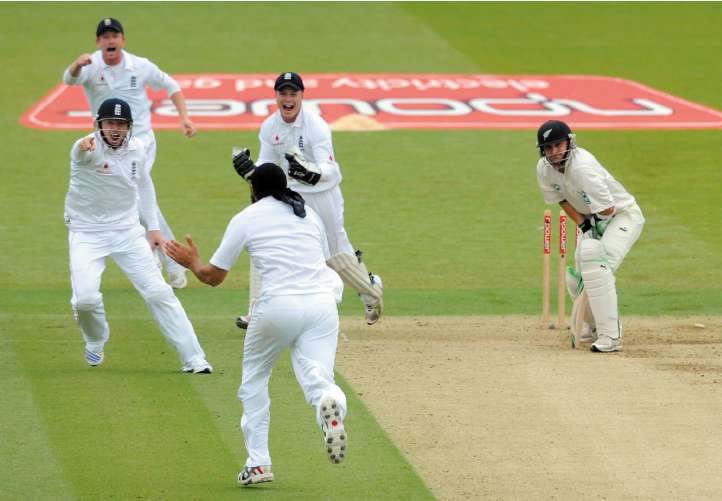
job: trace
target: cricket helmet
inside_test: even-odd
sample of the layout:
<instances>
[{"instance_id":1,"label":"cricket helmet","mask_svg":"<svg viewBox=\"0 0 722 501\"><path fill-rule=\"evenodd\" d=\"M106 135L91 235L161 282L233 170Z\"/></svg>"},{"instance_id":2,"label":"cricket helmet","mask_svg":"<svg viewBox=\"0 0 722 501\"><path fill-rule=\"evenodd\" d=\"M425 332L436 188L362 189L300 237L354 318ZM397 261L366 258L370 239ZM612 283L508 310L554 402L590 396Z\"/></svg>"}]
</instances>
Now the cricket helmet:
<instances>
[{"instance_id":1,"label":"cricket helmet","mask_svg":"<svg viewBox=\"0 0 722 501\"><path fill-rule=\"evenodd\" d=\"M133 120L130 105L124 100L117 98L109 98L102 102L98 109L96 119L96 126L104 141L111 147L118 147L128 143L130 138ZM103 120L121 120L128 123L128 130L121 144L117 146L113 146L109 141L105 134L102 124Z\"/></svg>"},{"instance_id":2,"label":"cricket helmet","mask_svg":"<svg viewBox=\"0 0 722 501\"><path fill-rule=\"evenodd\" d=\"M567 123L557 120L550 120L543 123L539 128L537 132L537 146L540 156L544 158L550 164L552 163L546 158L544 150L545 146L555 144L564 141L568 141L568 148L559 167L563 167L576 145L575 136Z\"/></svg>"}]
</instances>

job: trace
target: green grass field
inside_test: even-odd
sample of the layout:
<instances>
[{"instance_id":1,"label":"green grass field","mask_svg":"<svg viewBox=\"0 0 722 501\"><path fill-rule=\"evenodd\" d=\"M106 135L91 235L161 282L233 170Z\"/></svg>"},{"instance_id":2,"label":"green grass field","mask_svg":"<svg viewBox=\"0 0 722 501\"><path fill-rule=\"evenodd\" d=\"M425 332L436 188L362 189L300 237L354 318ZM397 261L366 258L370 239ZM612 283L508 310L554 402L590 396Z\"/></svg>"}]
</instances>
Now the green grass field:
<instances>
[{"instance_id":1,"label":"green grass field","mask_svg":"<svg viewBox=\"0 0 722 501\"><path fill-rule=\"evenodd\" d=\"M179 375L176 357L166 345L137 293L112 263L104 276L103 287L112 335L103 367L91 371L82 359L82 340L71 315L66 230L61 216L68 178L68 150L80 132L45 132L20 126L18 117L60 80L65 66L94 47L94 28L100 18L111 15L123 21L130 51L150 58L168 73L221 72L419 72L591 74L624 77L717 109L722 109L722 30L720 3L570 3L210 3L5 3L0 6L0 55L5 69L0 100L0 134L3 146L0 227L0 361L5 373L0 389L0 499L231 499L240 495L279 499L421 499L432 496L353 391L353 381L342 381L349 395L353 453L341 468L326 463L312 418L285 359L273 373L271 449L278 480L253 492L238 492L233 477L246 457L238 424L241 409L234 397L240 378L241 337L231 321L246 302L247 262L245 256L221 288L212 290L194 281L178 293L217 372L208 378ZM364 250L368 265L384 277L388 315L537 314L540 308L542 202L534 176L535 131L486 131L394 131L334 134L335 149L344 174L347 228L353 243ZM644 315L720 314L722 310L722 210L719 199L722 182L722 130L674 131L578 131L578 143L591 150L636 197L648 221L644 233L618 275L622 313ZM159 153L153 173L161 206L177 234L192 233L206 259L215 248L230 217L244 205L247 188L234 180L227 161L230 144L257 145L256 132L202 132L190 141L174 131L157 132ZM341 314L360 316L359 302L349 294Z\"/></svg>"}]
</instances>

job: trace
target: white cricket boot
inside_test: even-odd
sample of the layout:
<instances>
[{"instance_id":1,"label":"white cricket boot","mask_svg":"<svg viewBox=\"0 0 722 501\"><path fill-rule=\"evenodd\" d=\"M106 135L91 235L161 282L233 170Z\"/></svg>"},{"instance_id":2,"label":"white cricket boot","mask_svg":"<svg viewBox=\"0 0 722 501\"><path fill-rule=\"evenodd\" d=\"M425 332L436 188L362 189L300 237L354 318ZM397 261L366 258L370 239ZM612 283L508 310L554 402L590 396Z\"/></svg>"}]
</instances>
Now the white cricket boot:
<instances>
[{"instance_id":1,"label":"white cricket boot","mask_svg":"<svg viewBox=\"0 0 722 501\"><path fill-rule=\"evenodd\" d=\"M274 480L271 465L264 466L246 467L238 474L237 480L240 485L246 486L266 482L270 482Z\"/></svg>"},{"instance_id":2,"label":"white cricket boot","mask_svg":"<svg viewBox=\"0 0 722 501\"><path fill-rule=\"evenodd\" d=\"M172 288L177 289L181 289L187 286L186 270L180 270L178 271L168 271L168 283Z\"/></svg>"},{"instance_id":3,"label":"white cricket boot","mask_svg":"<svg viewBox=\"0 0 722 501\"><path fill-rule=\"evenodd\" d=\"M600 334L591 347L591 351L605 353L619 351L622 347L622 326L620 321L618 332L618 337L614 338L607 335Z\"/></svg>"},{"instance_id":4,"label":"white cricket boot","mask_svg":"<svg viewBox=\"0 0 722 501\"><path fill-rule=\"evenodd\" d=\"M332 398L326 398L319 404L322 421L321 427L324 434L324 448L330 461L335 464L341 463L345 458L347 450L347 434L344 427L343 421L340 416L340 409L336 400Z\"/></svg>"},{"instance_id":5,"label":"white cricket boot","mask_svg":"<svg viewBox=\"0 0 722 501\"><path fill-rule=\"evenodd\" d=\"M193 364L189 363L183 365L182 371L186 373L203 374L211 374L213 371L213 367L204 359L201 361Z\"/></svg>"},{"instance_id":6,"label":"white cricket boot","mask_svg":"<svg viewBox=\"0 0 722 501\"><path fill-rule=\"evenodd\" d=\"M103 363L104 359L104 353L102 347L100 351L90 350L87 346L84 352L84 356L86 361L89 365L94 367L99 365Z\"/></svg>"}]
</instances>

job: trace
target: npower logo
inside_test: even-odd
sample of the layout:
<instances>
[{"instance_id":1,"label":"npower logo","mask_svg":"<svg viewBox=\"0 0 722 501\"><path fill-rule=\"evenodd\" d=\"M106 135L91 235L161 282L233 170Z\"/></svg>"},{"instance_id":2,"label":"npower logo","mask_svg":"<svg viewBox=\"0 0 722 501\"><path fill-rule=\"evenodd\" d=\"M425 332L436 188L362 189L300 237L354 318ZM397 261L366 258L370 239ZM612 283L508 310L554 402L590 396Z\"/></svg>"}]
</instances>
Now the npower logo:
<instances>
[{"instance_id":1,"label":"npower logo","mask_svg":"<svg viewBox=\"0 0 722 501\"><path fill-rule=\"evenodd\" d=\"M481 75L450 74L303 74L305 87L304 103L322 114L335 130L375 130L397 128L445 129L452 128L536 128L543 121L553 118L565 120L576 128L722 128L722 113L629 80L597 76ZM268 115L276 109L273 86L276 74L183 74L174 76L183 88L189 113L200 129L256 129ZM21 123L33 128L67 129L87 129L93 125L82 88L60 84L22 116ZM168 97L149 89L152 105L152 118L155 129L174 128L178 126L176 110Z\"/></svg>"}]
</instances>

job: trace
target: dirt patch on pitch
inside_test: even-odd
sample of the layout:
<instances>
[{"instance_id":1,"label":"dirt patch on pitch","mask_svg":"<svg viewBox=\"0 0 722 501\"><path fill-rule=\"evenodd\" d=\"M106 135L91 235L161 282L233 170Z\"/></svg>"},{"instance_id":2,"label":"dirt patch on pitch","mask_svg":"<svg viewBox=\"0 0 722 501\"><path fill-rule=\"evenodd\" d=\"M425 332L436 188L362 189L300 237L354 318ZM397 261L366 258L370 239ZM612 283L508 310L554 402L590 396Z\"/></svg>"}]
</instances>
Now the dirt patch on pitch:
<instances>
[{"instance_id":1,"label":"dirt patch on pitch","mask_svg":"<svg viewBox=\"0 0 722 501\"><path fill-rule=\"evenodd\" d=\"M362 398L439 499L722 499L722 317L625 318L624 350L616 354L594 354L585 344L572 351L567 332L545 330L536 317L510 316L502 317L421 317L387 318L371 328L354 319L343 319L337 367Z\"/></svg>"}]
</instances>

